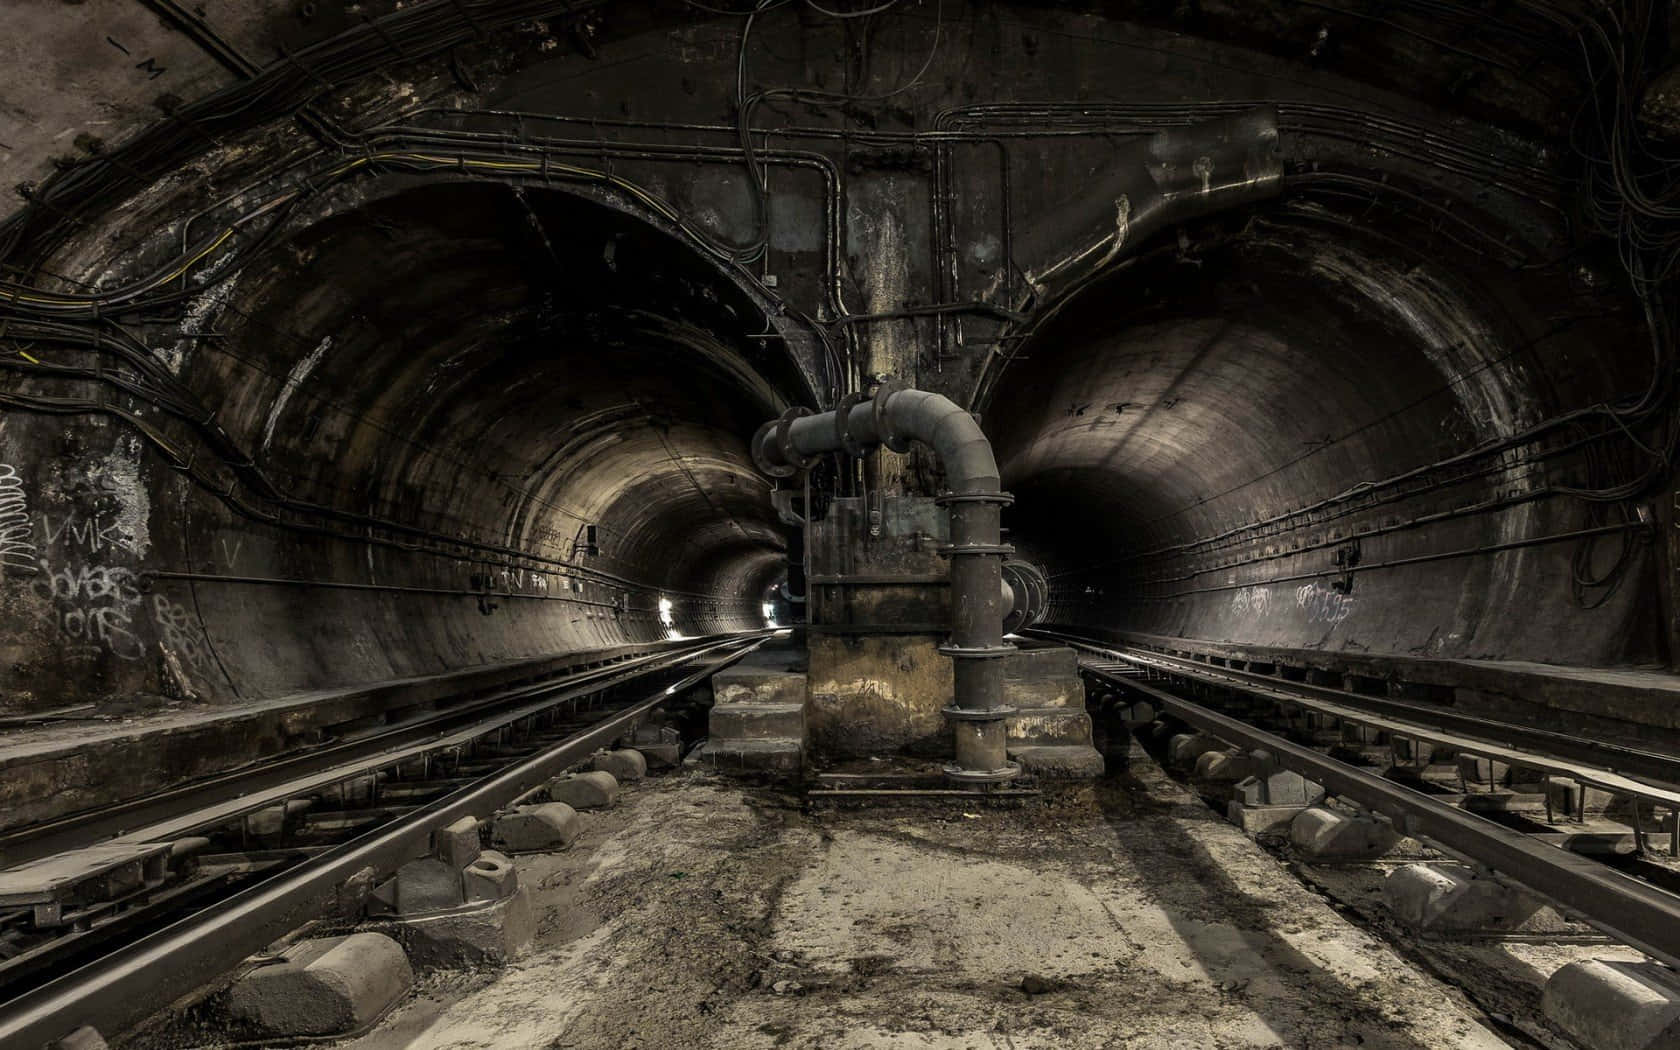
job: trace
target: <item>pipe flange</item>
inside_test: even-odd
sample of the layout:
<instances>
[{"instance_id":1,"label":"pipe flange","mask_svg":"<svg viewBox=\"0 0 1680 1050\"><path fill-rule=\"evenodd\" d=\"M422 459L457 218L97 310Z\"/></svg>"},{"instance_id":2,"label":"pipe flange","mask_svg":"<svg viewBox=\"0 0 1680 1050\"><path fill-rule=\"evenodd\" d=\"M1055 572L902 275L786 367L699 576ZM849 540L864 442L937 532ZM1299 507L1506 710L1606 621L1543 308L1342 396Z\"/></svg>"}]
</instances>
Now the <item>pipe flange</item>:
<instances>
[{"instance_id":1,"label":"pipe flange","mask_svg":"<svg viewBox=\"0 0 1680 1050\"><path fill-rule=\"evenodd\" d=\"M964 647L951 644L938 646L937 652L955 659L994 659L1003 658L1018 651L1015 646L1007 644L997 646L975 647Z\"/></svg>"},{"instance_id":2,"label":"pipe flange","mask_svg":"<svg viewBox=\"0 0 1680 1050\"><path fill-rule=\"evenodd\" d=\"M892 396L909 388L903 384L888 378L877 385L873 395L873 409L877 432L883 445L893 452L902 454L909 451L911 444L911 438L902 437L894 433L887 418L886 406Z\"/></svg>"},{"instance_id":3,"label":"pipe flange","mask_svg":"<svg viewBox=\"0 0 1680 1050\"><path fill-rule=\"evenodd\" d=\"M935 497L934 502L937 506L945 506L964 503L988 503L1003 506L1011 506L1015 500L1012 494L1001 491L996 493L956 493L946 492Z\"/></svg>"},{"instance_id":4,"label":"pipe flange","mask_svg":"<svg viewBox=\"0 0 1680 1050\"><path fill-rule=\"evenodd\" d=\"M941 708L941 713L948 719L955 721L979 722L998 721L1013 715L1017 712L1017 708L1008 706L986 709L969 709L953 705Z\"/></svg>"},{"instance_id":5,"label":"pipe flange","mask_svg":"<svg viewBox=\"0 0 1680 1050\"><path fill-rule=\"evenodd\" d=\"M817 462L818 456L802 456L793 447L789 432L792 422L797 419L814 414L811 409L801 406L794 406L782 414L775 422L775 440L778 448L784 458L791 466L792 470L806 470Z\"/></svg>"},{"instance_id":6,"label":"pipe flange","mask_svg":"<svg viewBox=\"0 0 1680 1050\"><path fill-rule=\"evenodd\" d=\"M1007 557L1015 553L1013 546L1006 544L947 544L936 547L936 554L942 557L969 555L994 555Z\"/></svg>"},{"instance_id":7,"label":"pipe flange","mask_svg":"<svg viewBox=\"0 0 1680 1050\"><path fill-rule=\"evenodd\" d=\"M993 770L968 770L951 763L945 766L943 772L947 779L956 782L970 784L991 784L1008 782L1017 778L1021 773L1021 767L1015 763L1008 763L1004 768Z\"/></svg>"},{"instance_id":8,"label":"pipe flange","mask_svg":"<svg viewBox=\"0 0 1680 1050\"><path fill-rule=\"evenodd\" d=\"M778 478L790 477L797 473L798 468L791 464L773 460L769 457L767 443L771 440L780 424L780 420L772 420L762 425L755 433L750 446L752 457L757 467L768 476Z\"/></svg>"},{"instance_id":9,"label":"pipe flange","mask_svg":"<svg viewBox=\"0 0 1680 1050\"><path fill-rule=\"evenodd\" d=\"M834 409L835 417L835 430L837 441L848 454L854 458L862 458L868 451L866 446L850 434L849 421L852 409L859 404L869 400L869 395L862 392L854 392L844 396Z\"/></svg>"}]
</instances>

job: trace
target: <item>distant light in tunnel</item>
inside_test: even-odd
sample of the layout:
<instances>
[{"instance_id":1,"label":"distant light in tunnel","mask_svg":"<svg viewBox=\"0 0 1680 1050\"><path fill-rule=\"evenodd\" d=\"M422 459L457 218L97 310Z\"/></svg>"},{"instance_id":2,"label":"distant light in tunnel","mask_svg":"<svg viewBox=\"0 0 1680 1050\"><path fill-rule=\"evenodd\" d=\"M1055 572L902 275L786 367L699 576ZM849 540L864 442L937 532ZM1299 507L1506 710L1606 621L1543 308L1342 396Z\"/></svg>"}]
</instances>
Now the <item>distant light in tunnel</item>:
<instances>
[{"instance_id":1,"label":"distant light in tunnel","mask_svg":"<svg viewBox=\"0 0 1680 1050\"><path fill-rule=\"evenodd\" d=\"M678 640L684 637L675 627L674 608L674 603L669 597L661 596L658 601L658 607L660 623L666 628L666 636L668 640Z\"/></svg>"},{"instance_id":2,"label":"distant light in tunnel","mask_svg":"<svg viewBox=\"0 0 1680 1050\"><path fill-rule=\"evenodd\" d=\"M776 621L775 616L774 607L771 602L764 602L761 607L763 619L767 628L775 629L779 626Z\"/></svg>"}]
</instances>

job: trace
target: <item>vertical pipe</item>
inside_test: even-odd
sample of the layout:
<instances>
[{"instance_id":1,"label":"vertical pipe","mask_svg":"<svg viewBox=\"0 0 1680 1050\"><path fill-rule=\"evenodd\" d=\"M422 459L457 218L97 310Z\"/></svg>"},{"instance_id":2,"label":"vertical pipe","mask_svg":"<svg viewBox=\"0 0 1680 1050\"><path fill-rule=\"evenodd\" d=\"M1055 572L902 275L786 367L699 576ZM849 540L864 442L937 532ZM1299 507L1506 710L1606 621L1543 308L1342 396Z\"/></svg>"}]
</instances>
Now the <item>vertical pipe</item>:
<instances>
[{"instance_id":1,"label":"vertical pipe","mask_svg":"<svg viewBox=\"0 0 1680 1050\"><path fill-rule=\"evenodd\" d=\"M847 398L837 409L815 415L798 408L761 427L751 443L755 460L766 473L784 478L808 466L818 454L843 450L855 456L879 444L903 452L911 439L929 444L940 457L951 491L937 499L949 515L951 544L941 551L949 557L953 629L948 643L940 649L953 660L954 703L943 711L952 726L956 762L945 770L952 779L973 782L997 782L1014 778L1020 769L1008 762L1006 717L1013 711L1004 704L1001 660L1015 650L1002 640L1004 615L1002 561L1011 550L1001 543L1001 508L1012 499L1001 489L993 450L973 416L942 395L885 385L869 400Z\"/></svg>"}]
</instances>

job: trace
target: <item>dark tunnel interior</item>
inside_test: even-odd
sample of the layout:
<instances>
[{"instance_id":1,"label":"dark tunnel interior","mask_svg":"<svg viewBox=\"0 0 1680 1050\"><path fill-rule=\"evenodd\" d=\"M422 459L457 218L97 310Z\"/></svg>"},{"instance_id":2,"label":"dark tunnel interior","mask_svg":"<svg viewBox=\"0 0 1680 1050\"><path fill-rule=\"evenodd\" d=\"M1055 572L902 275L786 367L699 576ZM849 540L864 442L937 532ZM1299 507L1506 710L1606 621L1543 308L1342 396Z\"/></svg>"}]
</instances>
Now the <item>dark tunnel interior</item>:
<instances>
[{"instance_id":1,"label":"dark tunnel interior","mask_svg":"<svg viewBox=\"0 0 1680 1050\"><path fill-rule=\"evenodd\" d=\"M1017 502L1004 519L1013 543L1049 570L1055 620L1070 627L1303 649L1607 666L1665 666L1671 657L1661 550L1642 529L1668 510L1651 497L1672 435L1649 430L1671 391L1666 309L1608 239L1585 235L1550 135L1582 137L1578 114L1559 124L1571 64L1521 20L1535 75L1490 66L1460 103L1440 85L1453 61L1420 59L1400 33L1367 58L1299 62L1227 14L1205 24L1206 44L1159 44L1150 17L1075 33L1056 5L896 12L854 20L767 7L742 50L739 25L678 3L571 27L591 42L581 51L549 22L509 20L508 45L393 65L381 86L367 32L240 21L233 37L304 33L343 64L343 91L328 97L293 69L184 94L121 154L95 139L29 195L7 228L14 337L56 352L8 360L7 455L19 491L8 542L7 707L22 712L159 695L250 699L619 642L759 625L785 578L789 527L746 449L756 426L793 406L821 408L886 376L943 391L981 416ZM920 454L870 467L819 463L817 495L937 490L936 468ZM1163 60L1160 70L1092 64L1114 48ZM159 671L155 647L180 637L190 668ZM901 87L871 103L830 77ZM40 100L41 121L72 118L77 97ZM764 93L735 100L741 52ZM87 606L90 565L119 601ZM164 19L172 47L205 36ZM1417 60L1410 96L1390 71ZM648 46L684 40L669 63ZM854 65L813 57L831 44Z\"/></svg>"},{"instance_id":2,"label":"dark tunnel interior","mask_svg":"<svg viewBox=\"0 0 1680 1050\"><path fill-rule=\"evenodd\" d=\"M85 1023L127 1029L146 1006L276 962L305 922L378 925L430 980L401 896L423 862L448 910L536 898L544 967L611 926L611 962L654 960L630 979L570 975L535 1013L629 988L652 1003L416 1047L780 1047L1461 1046L1599 1050L1585 1021L1528 1023L1568 952L1617 941L1662 970L1665 1047L1680 1037L1680 433L1680 25L1662 0L17 0L0 5L0 803L0 1049L57 1025L39 1000L106 942L160 943L199 921L150 911L183 887L320 877L160 983L130 960ZM1519 884L1553 910L1425 935L1353 899L1422 864L1422 908ZM1359 1003L1378 981L1428 988L1423 1014L1480 1018L1441 1043ZM92 875L14 888L69 843L128 854ZM1320 867L1321 820L1365 836ZM305 1041L243 1018L237 1046ZM892 1032L867 997L904 994ZM174 1050L200 1041L146 1036L121 1050ZM1034 1011L1107 1012L1087 1030ZM978 997L984 1018L928 1019ZM237 998L221 986L185 1029ZM1501 971L1475 953L1533 951Z\"/></svg>"}]
</instances>

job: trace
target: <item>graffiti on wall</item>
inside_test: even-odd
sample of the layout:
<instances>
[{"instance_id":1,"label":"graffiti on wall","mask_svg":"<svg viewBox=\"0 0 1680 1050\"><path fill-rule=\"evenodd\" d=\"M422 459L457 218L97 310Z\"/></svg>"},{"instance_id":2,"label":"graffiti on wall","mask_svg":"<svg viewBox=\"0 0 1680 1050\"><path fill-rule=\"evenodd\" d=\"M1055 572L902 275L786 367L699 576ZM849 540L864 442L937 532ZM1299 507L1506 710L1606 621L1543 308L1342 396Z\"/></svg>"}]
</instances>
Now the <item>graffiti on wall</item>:
<instances>
[{"instance_id":1,"label":"graffiti on wall","mask_svg":"<svg viewBox=\"0 0 1680 1050\"><path fill-rule=\"evenodd\" d=\"M1350 594L1341 592L1321 582L1316 581L1294 588L1294 609L1310 623L1341 624L1353 611L1356 599ZM1287 606L1287 597L1281 602L1274 601L1271 589L1264 586L1242 587L1233 593L1229 608L1235 616L1259 619L1284 610Z\"/></svg>"},{"instance_id":2,"label":"graffiti on wall","mask_svg":"<svg viewBox=\"0 0 1680 1050\"><path fill-rule=\"evenodd\" d=\"M106 471L95 470L86 480L88 490L96 493L97 510L80 506L46 512L32 493L27 476L10 464L0 463L0 567L31 579L16 581L13 591L37 598L70 652L88 655L108 655L129 662L162 655L174 665L201 672L211 656L201 623L185 607L160 594L147 594L136 562L149 549L148 505L133 463L108 461Z\"/></svg>"},{"instance_id":3,"label":"graffiti on wall","mask_svg":"<svg viewBox=\"0 0 1680 1050\"><path fill-rule=\"evenodd\" d=\"M18 570L28 575L36 571L36 547L33 541L33 527L29 515L28 499L20 476L12 465L0 463L0 568Z\"/></svg>"},{"instance_id":4,"label":"graffiti on wall","mask_svg":"<svg viewBox=\"0 0 1680 1050\"><path fill-rule=\"evenodd\" d=\"M1297 587L1295 594L1296 607L1304 611L1310 623L1340 624L1353 612L1355 600L1351 594L1341 592L1317 581Z\"/></svg>"}]
</instances>

